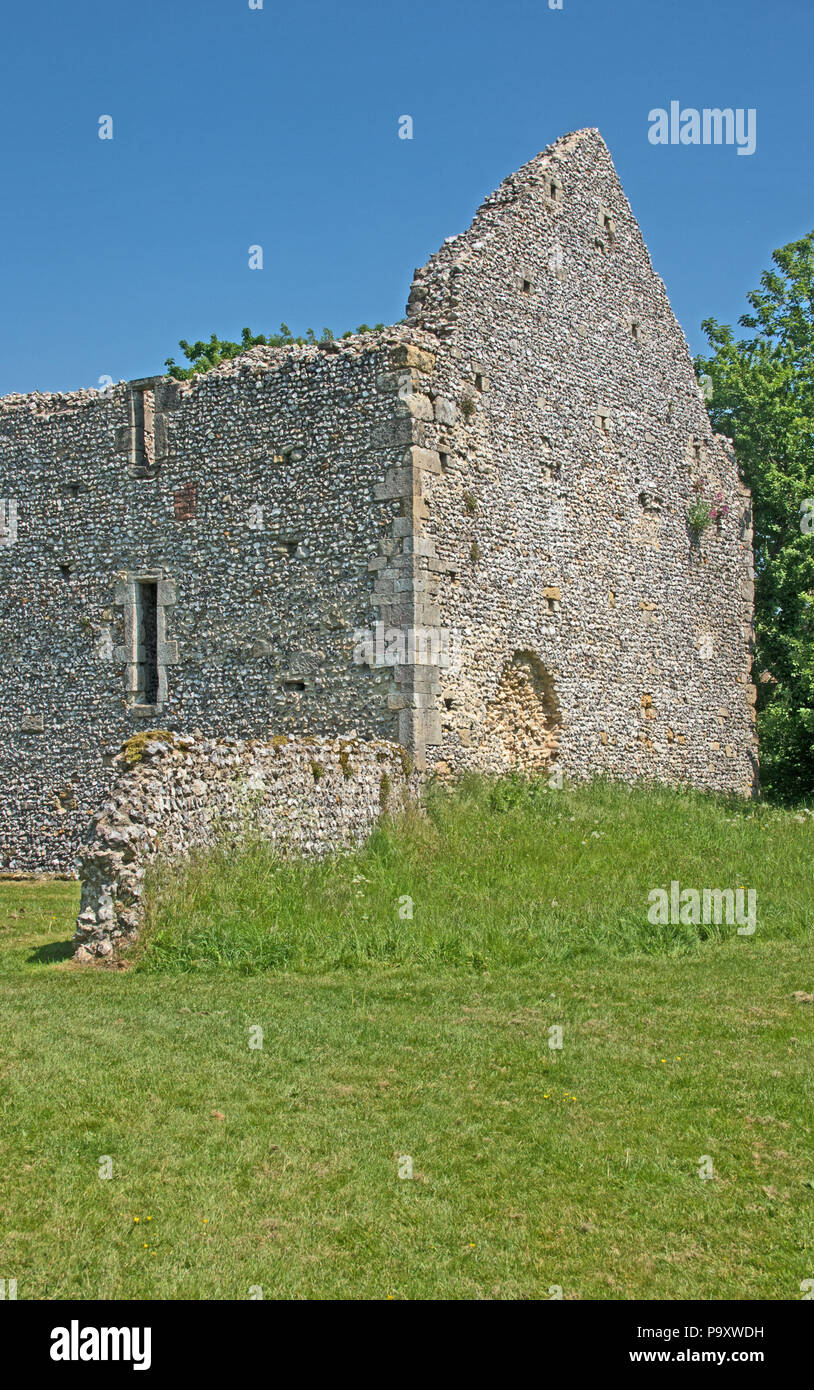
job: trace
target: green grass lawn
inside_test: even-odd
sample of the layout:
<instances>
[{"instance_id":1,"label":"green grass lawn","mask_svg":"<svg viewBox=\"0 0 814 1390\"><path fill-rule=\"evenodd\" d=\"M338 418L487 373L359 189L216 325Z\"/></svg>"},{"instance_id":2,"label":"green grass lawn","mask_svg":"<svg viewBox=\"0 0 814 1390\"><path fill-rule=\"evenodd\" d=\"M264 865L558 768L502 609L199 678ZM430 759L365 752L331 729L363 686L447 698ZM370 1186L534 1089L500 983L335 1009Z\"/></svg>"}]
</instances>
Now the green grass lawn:
<instances>
[{"instance_id":1,"label":"green grass lawn","mask_svg":"<svg viewBox=\"0 0 814 1390\"><path fill-rule=\"evenodd\" d=\"M257 850L242 860L197 865L154 891L149 932L128 968L80 968L66 958L79 889L67 883L0 883L0 1278L18 1279L18 1298L247 1298L257 1285L267 1298L548 1298L558 1285L567 1299L798 1299L802 1279L813 1278L812 1005L793 996L813 991L814 821L806 815L691 796L598 787L549 794L506 784L496 789L473 787L433 803L428 820L385 827L360 854L318 865L276 865ZM647 891L675 878L684 886L755 886L759 925L751 938L734 928L654 927L647 922ZM562 1049L548 1046L555 1026L562 1027ZM98 1177L105 1156L112 1160L113 1178ZM413 919L397 912L409 894ZM698 1176L706 1155L715 1176Z\"/></svg>"}]
</instances>

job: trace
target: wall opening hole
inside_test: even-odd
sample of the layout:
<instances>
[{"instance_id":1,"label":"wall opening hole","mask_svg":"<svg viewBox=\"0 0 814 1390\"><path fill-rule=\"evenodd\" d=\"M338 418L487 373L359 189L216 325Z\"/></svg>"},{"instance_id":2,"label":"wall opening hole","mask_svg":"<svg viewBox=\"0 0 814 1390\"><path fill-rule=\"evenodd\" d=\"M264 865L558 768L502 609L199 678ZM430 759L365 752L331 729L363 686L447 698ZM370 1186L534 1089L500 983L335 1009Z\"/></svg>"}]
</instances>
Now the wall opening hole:
<instances>
[{"instance_id":1,"label":"wall opening hole","mask_svg":"<svg viewBox=\"0 0 814 1390\"><path fill-rule=\"evenodd\" d=\"M154 462L154 399L152 390L142 389L133 389L131 400L133 440L132 451L132 465L136 476L148 476Z\"/></svg>"},{"instance_id":2,"label":"wall opening hole","mask_svg":"<svg viewBox=\"0 0 814 1390\"><path fill-rule=\"evenodd\" d=\"M136 704L153 705L158 704L159 682L158 677L157 580L137 580L135 588L136 651Z\"/></svg>"},{"instance_id":3,"label":"wall opening hole","mask_svg":"<svg viewBox=\"0 0 814 1390\"><path fill-rule=\"evenodd\" d=\"M487 707L484 724L486 737L503 752L507 770L517 767L525 771L546 769L557 754L562 718L551 674L536 655L528 650L516 651L505 665L493 699Z\"/></svg>"},{"instance_id":4,"label":"wall opening hole","mask_svg":"<svg viewBox=\"0 0 814 1390\"><path fill-rule=\"evenodd\" d=\"M522 283L522 292L526 295L530 295L532 290L532 282L528 279L523 278Z\"/></svg>"},{"instance_id":5,"label":"wall opening hole","mask_svg":"<svg viewBox=\"0 0 814 1390\"><path fill-rule=\"evenodd\" d=\"M475 373L475 387L477 391L482 392L483 390L483 375L480 373Z\"/></svg>"}]
</instances>

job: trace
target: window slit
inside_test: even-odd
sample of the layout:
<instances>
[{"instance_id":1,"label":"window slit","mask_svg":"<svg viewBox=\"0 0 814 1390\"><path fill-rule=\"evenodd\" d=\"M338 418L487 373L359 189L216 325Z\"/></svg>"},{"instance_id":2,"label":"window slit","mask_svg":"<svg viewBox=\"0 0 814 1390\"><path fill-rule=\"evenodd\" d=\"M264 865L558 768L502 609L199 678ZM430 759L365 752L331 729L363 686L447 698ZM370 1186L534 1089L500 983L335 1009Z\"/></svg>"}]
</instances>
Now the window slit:
<instances>
[{"instance_id":1,"label":"window slit","mask_svg":"<svg viewBox=\"0 0 814 1390\"><path fill-rule=\"evenodd\" d=\"M138 581L136 587L137 659L137 703L149 705L157 705L159 688L157 610L157 583L153 581Z\"/></svg>"}]
</instances>

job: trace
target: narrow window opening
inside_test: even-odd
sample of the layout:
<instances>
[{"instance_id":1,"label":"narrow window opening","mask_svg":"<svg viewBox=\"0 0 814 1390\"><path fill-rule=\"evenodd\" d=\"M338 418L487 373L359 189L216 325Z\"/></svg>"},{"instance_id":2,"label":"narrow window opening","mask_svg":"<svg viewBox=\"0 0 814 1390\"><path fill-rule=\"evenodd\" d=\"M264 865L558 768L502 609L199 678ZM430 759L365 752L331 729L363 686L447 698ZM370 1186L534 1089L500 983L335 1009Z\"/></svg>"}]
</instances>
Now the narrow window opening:
<instances>
[{"instance_id":1,"label":"narrow window opening","mask_svg":"<svg viewBox=\"0 0 814 1390\"><path fill-rule=\"evenodd\" d=\"M68 580L70 579L72 572L72 566L69 564L60 564L59 567L60 573L63 579Z\"/></svg>"},{"instance_id":2,"label":"narrow window opening","mask_svg":"<svg viewBox=\"0 0 814 1390\"><path fill-rule=\"evenodd\" d=\"M285 690L302 693L306 690L306 686L304 680L292 679L286 679L283 683Z\"/></svg>"},{"instance_id":3,"label":"narrow window opening","mask_svg":"<svg viewBox=\"0 0 814 1390\"><path fill-rule=\"evenodd\" d=\"M136 584L136 643L137 678L136 699L137 704L154 705L158 703L159 684L157 614L157 582L139 580Z\"/></svg>"},{"instance_id":4,"label":"narrow window opening","mask_svg":"<svg viewBox=\"0 0 814 1390\"><path fill-rule=\"evenodd\" d=\"M482 392L483 390L483 375L478 372L475 376L475 387L477 391Z\"/></svg>"},{"instance_id":5,"label":"narrow window opening","mask_svg":"<svg viewBox=\"0 0 814 1390\"><path fill-rule=\"evenodd\" d=\"M137 477L151 468L154 462L154 405L153 392L145 389L134 389L132 393L132 416L133 438L132 463Z\"/></svg>"},{"instance_id":6,"label":"narrow window opening","mask_svg":"<svg viewBox=\"0 0 814 1390\"><path fill-rule=\"evenodd\" d=\"M145 420L144 393L140 391L134 391L133 398L134 461L135 467L143 467L146 463L144 446L145 442Z\"/></svg>"},{"instance_id":7,"label":"narrow window opening","mask_svg":"<svg viewBox=\"0 0 814 1390\"><path fill-rule=\"evenodd\" d=\"M604 230L611 236L613 235L613 221L609 214L604 214L603 221Z\"/></svg>"},{"instance_id":8,"label":"narrow window opening","mask_svg":"<svg viewBox=\"0 0 814 1390\"><path fill-rule=\"evenodd\" d=\"M532 290L532 282L528 279L523 279L522 284L522 293L526 295L530 295Z\"/></svg>"},{"instance_id":9,"label":"narrow window opening","mask_svg":"<svg viewBox=\"0 0 814 1390\"><path fill-rule=\"evenodd\" d=\"M10 546L17 541L18 511L18 504L15 498L6 499L0 498L0 546Z\"/></svg>"},{"instance_id":10,"label":"narrow window opening","mask_svg":"<svg viewBox=\"0 0 814 1390\"><path fill-rule=\"evenodd\" d=\"M641 334L640 331L640 326L638 322L633 322L631 326L632 337L636 341L640 341Z\"/></svg>"},{"instance_id":11,"label":"narrow window opening","mask_svg":"<svg viewBox=\"0 0 814 1390\"><path fill-rule=\"evenodd\" d=\"M440 466L442 471L446 472L448 468L448 454L443 452L439 453Z\"/></svg>"}]
</instances>

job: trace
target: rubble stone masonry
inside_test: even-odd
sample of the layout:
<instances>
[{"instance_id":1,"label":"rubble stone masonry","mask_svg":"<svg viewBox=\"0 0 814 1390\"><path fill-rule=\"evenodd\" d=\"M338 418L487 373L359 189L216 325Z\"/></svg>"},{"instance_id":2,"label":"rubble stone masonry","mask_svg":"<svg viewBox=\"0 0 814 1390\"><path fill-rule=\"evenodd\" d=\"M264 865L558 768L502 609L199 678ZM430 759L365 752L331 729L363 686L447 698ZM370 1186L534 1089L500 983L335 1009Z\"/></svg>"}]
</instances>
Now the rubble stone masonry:
<instances>
[{"instance_id":1,"label":"rubble stone masonry","mask_svg":"<svg viewBox=\"0 0 814 1390\"><path fill-rule=\"evenodd\" d=\"M158 859L176 865L198 849L260 841L271 844L281 857L322 854L362 843L383 812L399 813L415 798L418 776L413 771L409 754L398 745L380 740L276 737L272 740L205 739L199 736L146 731L128 741L115 759L116 778L105 802L94 816L79 862L82 891L75 941L75 957L81 964L111 957L131 945L143 925L145 910L145 879L150 866Z\"/></svg>"},{"instance_id":2,"label":"rubble stone masonry","mask_svg":"<svg viewBox=\"0 0 814 1390\"><path fill-rule=\"evenodd\" d=\"M756 787L757 756L751 676L753 583L750 503L728 441L713 435L686 345L599 133L587 130L560 139L487 197L468 232L450 238L414 279L405 324L321 346L255 349L189 382L156 378L67 394L11 396L0 401L0 868L70 873L91 817L111 790L116 749L140 730L157 729L206 739L344 735L400 743L425 771L557 769L572 777L648 778L749 795ZM727 515L698 535L688 523L697 488L727 504ZM419 657L391 642L385 664L362 637L375 632L421 634Z\"/></svg>"}]
</instances>

